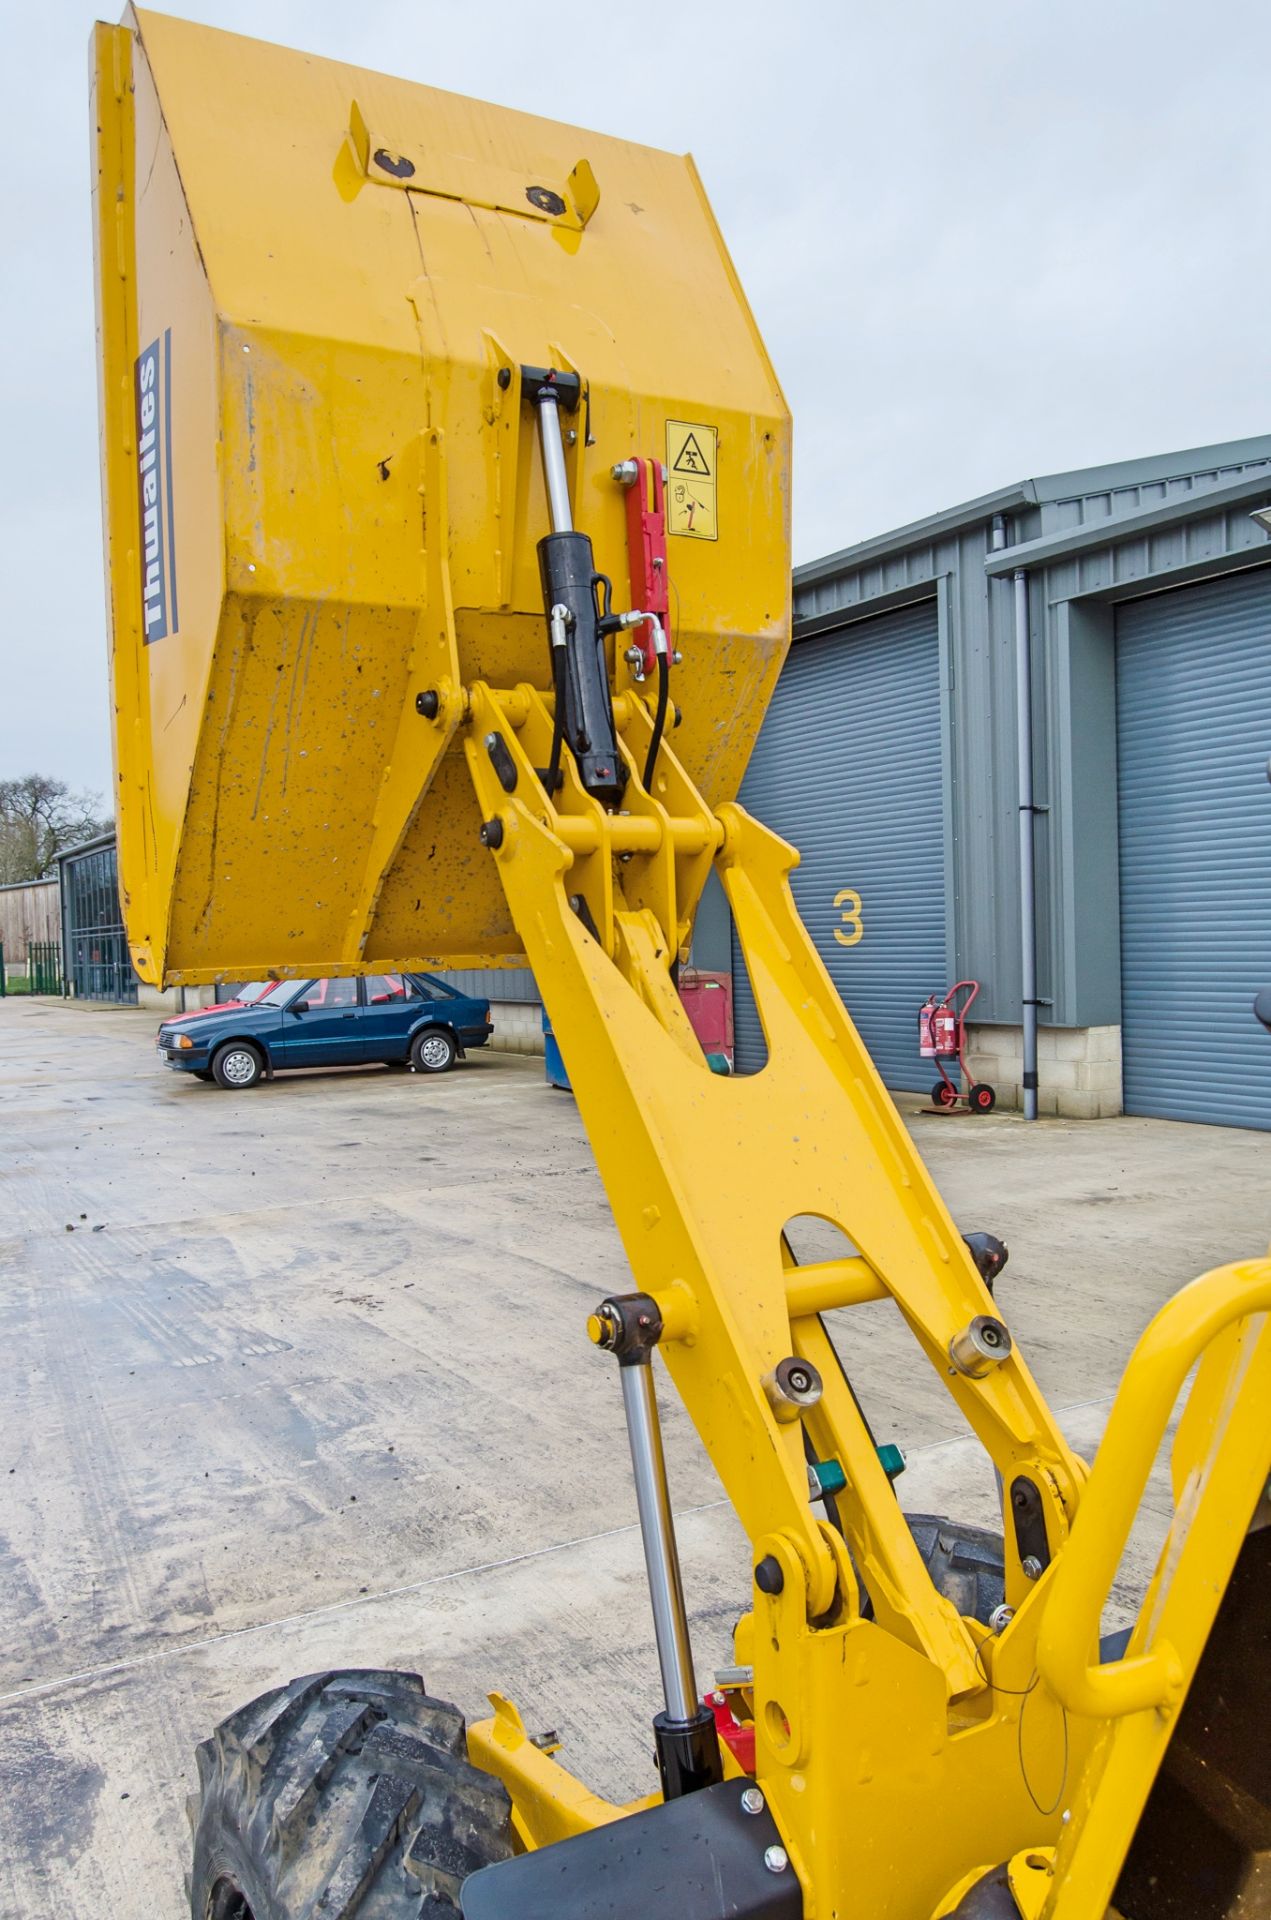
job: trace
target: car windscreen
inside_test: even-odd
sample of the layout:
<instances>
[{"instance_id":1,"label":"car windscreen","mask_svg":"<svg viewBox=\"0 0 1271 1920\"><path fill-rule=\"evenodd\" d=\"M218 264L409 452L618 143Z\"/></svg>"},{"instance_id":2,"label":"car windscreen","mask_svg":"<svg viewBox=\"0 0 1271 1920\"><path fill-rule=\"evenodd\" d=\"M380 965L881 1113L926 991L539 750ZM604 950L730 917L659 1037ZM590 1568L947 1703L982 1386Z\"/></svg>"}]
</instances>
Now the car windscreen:
<instances>
[{"instance_id":1,"label":"car windscreen","mask_svg":"<svg viewBox=\"0 0 1271 1920\"><path fill-rule=\"evenodd\" d=\"M268 1003L270 1007L284 1008L301 995L303 991L312 985L310 980L274 982L273 990L268 997Z\"/></svg>"}]
</instances>

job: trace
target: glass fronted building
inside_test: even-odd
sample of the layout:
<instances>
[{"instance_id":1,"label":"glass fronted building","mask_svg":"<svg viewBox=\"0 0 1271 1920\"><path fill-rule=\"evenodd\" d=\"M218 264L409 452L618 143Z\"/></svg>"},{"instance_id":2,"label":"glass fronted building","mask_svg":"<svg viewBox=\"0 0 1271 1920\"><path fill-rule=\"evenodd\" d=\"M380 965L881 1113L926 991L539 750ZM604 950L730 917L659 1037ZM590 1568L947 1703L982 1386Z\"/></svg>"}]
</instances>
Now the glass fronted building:
<instances>
[{"instance_id":1,"label":"glass fronted building","mask_svg":"<svg viewBox=\"0 0 1271 1920\"><path fill-rule=\"evenodd\" d=\"M63 977L67 991L78 998L125 1004L137 1003L139 982L131 964L120 904L115 834L111 831L59 856L62 927Z\"/></svg>"}]
</instances>

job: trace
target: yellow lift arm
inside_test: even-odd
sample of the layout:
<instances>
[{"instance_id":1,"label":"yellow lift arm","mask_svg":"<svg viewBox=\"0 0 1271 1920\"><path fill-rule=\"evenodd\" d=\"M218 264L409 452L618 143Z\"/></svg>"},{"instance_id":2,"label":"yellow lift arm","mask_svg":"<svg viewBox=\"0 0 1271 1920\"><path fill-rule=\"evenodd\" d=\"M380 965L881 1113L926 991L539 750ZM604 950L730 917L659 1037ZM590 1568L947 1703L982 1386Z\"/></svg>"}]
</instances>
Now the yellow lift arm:
<instances>
[{"instance_id":1,"label":"yellow lift arm","mask_svg":"<svg viewBox=\"0 0 1271 1920\"><path fill-rule=\"evenodd\" d=\"M1271 1262L1227 1268L1198 1280L1158 1316L1133 1357L1092 1475L1066 1444L800 922L788 883L798 855L734 803L787 640L789 417L690 161L153 15L132 14L96 35L97 224L103 456L122 870L131 953L144 979L169 982L413 965L530 964L549 1011L634 1275L634 1291L599 1303L588 1330L621 1370L666 1703L655 1725L665 1811L697 1795L763 1844L759 1893L727 1912L891 1920L998 1914L1094 1920L1108 1905L1269 1474ZM991 1458L1004 1488L1005 1603L992 1621L963 1617L933 1583L820 1315L890 1298ZM751 1543L755 1585L723 1691L733 1720L754 1730L754 1782L720 1746L693 1671L650 1364L659 1349ZM606 1873L649 1813L603 1803L528 1740L515 1709L495 1696L495 1717L469 1730L472 1759L507 1783L522 1854L464 1887L472 1917L539 1912L532 1862L554 1844L611 1846ZM769 1060L752 1078L710 1072L674 987L710 871L723 883L762 1022ZM1195 1363L1201 1368L1174 1448L1176 1519L1127 1649L1098 1665L1099 1615L1175 1396ZM657 551L628 546L631 484L645 518L664 513L669 598L614 611L630 587L660 588ZM809 1214L840 1228L854 1252L833 1264L795 1264L784 1229Z\"/></svg>"}]
</instances>

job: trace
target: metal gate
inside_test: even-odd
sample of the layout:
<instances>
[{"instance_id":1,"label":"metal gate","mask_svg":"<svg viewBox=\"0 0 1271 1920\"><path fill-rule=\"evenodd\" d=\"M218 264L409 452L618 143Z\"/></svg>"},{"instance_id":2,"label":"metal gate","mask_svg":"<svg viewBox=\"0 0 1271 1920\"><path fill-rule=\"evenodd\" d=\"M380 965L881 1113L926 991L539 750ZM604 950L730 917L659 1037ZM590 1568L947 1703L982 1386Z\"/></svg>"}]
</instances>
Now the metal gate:
<instances>
[{"instance_id":1,"label":"metal gate","mask_svg":"<svg viewBox=\"0 0 1271 1920\"><path fill-rule=\"evenodd\" d=\"M61 860L64 942L70 983L77 998L128 1003L136 1003L138 979L132 967L120 908L115 844L113 840L66 854Z\"/></svg>"},{"instance_id":2,"label":"metal gate","mask_svg":"<svg viewBox=\"0 0 1271 1920\"><path fill-rule=\"evenodd\" d=\"M795 644L784 668L741 791L741 804L795 845L803 857L792 884L799 911L886 1084L897 1089L925 1090L933 1078L916 1050L917 1009L933 987L947 985L942 756L937 609L932 600ZM738 1072L756 1071L766 1055L757 1013L740 954L734 949L734 1021Z\"/></svg>"},{"instance_id":3,"label":"metal gate","mask_svg":"<svg viewBox=\"0 0 1271 1920\"><path fill-rule=\"evenodd\" d=\"M33 995L60 995L62 988L61 955L56 941L42 942L27 942L27 991Z\"/></svg>"},{"instance_id":4,"label":"metal gate","mask_svg":"<svg viewBox=\"0 0 1271 1920\"><path fill-rule=\"evenodd\" d=\"M1271 1129L1271 1039L1252 1017L1255 990L1271 982L1271 792L1265 775L1271 742L1271 568L1261 568L1125 604L1116 616L1122 955L1122 1032L1125 1111L1134 1114Z\"/></svg>"}]
</instances>

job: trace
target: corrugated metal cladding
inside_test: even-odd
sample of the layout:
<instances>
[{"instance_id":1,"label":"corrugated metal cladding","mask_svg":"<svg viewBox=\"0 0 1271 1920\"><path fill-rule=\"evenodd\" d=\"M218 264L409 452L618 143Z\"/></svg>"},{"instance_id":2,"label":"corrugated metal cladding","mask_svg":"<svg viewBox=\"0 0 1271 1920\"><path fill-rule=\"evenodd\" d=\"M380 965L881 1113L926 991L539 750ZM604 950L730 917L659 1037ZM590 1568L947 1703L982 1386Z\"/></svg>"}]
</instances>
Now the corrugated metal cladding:
<instances>
[{"instance_id":1,"label":"corrugated metal cladding","mask_svg":"<svg viewBox=\"0 0 1271 1920\"><path fill-rule=\"evenodd\" d=\"M925 1089L933 1077L916 1050L917 1011L924 997L945 983L946 947L939 651L935 601L928 601L795 645L783 671L739 797L749 811L795 845L803 857L791 880L798 909L883 1078L898 1089ZM737 1071L755 1072L766 1057L759 1020L739 952L733 954Z\"/></svg>"},{"instance_id":2,"label":"corrugated metal cladding","mask_svg":"<svg viewBox=\"0 0 1271 1920\"><path fill-rule=\"evenodd\" d=\"M1271 1039L1252 1017L1255 991L1271 982L1271 794L1265 773L1271 741L1271 567L1123 604L1116 617L1124 1099L1126 1112L1271 1130Z\"/></svg>"},{"instance_id":3,"label":"corrugated metal cladding","mask_svg":"<svg viewBox=\"0 0 1271 1920\"><path fill-rule=\"evenodd\" d=\"M508 1002L537 1003L540 997L531 971L524 969L470 969L441 972L436 976L462 992L480 998Z\"/></svg>"},{"instance_id":4,"label":"corrugated metal cladding","mask_svg":"<svg viewBox=\"0 0 1271 1920\"><path fill-rule=\"evenodd\" d=\"M1036 821L1038 973L1044 1024L1073 1028L1119 1024L1121 983L1116 904L1116 800L1114 610L1118 601L1263 562L1268 548L1249 510L1271 500L1271 434L1250 439L1025 480L795 569L793 608L796 634L809 635L935 593L948 676L946 821L951 849L949 936L957 972L982 980L975 1021L1019 1026L1021 991L1013 597L1010 574L1017 565L1029 574L1033 665L1034 774L1037 802L1048 809ZM995 518L1001 521L1006 548L993 549Z\"/></svg>"}]
</instances>

